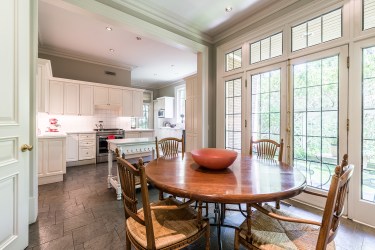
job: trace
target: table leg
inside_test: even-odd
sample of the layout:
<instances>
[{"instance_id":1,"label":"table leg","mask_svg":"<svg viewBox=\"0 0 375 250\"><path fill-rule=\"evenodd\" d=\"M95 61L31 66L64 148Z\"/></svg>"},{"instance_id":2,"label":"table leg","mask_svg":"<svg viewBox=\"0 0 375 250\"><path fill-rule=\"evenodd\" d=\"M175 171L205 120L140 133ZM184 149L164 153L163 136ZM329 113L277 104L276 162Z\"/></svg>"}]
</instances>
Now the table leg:
<instances>
[{"instance_id":1,"label":"table leg","mask_svg":"<svg viewBox=\"0 0 375 250\"><path fill-rule=\"evenodd\" d=\"M118 168L118 164L117 167L117 187L116 191L117 195L117 200L121 200L122 198L122 193L120 180ZM122 151L123 151L121 147L117 148L119 149L119 154L121 158L122 156ZM124 157L125 159L125 156Z\"/></svg>"},{"instance_id":2,"label":"table leg","mask_svg":"<svg viewBox=\"0 0 375 250\"><path fill-rule=\"evenodd\" d=\"M218 246L219 250L223 249L222 248L221 235L221 220L219 204L217 203L215 203L214 214L215 212L215 221L217 224L217 232Z\"/></svg>"},{"instance_id":3,"label":"table leg","mask_svg":"<svg viewBox=\"0 0 375 250\"><path fill-rule=\"evenodd\" d=\"M107 180L108 188L112 188L111 187L110 179L112 178L112 162L113 154L111 150L109 148L108 153L108 178Z\"/></svg>"}]
</instances>

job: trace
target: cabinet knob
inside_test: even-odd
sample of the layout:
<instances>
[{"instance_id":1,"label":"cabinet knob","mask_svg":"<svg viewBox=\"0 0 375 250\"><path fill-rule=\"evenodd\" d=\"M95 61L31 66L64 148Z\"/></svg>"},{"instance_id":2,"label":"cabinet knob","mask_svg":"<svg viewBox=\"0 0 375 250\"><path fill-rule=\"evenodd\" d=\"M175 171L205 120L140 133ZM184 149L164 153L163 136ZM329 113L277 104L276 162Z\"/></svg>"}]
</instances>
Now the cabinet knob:
<instances>
[{"instance_id":1,"label":"cabinet knob","mask_svg":"<svg viewBox=\"0 0 375 250\"><path fill-rule=\"evenodd\" d=\"M33 146L28 144L23 144L21 147L21 151L24 152L28 150L29 151L31 151L33 148Z\"/></svg>"}]
</instances>

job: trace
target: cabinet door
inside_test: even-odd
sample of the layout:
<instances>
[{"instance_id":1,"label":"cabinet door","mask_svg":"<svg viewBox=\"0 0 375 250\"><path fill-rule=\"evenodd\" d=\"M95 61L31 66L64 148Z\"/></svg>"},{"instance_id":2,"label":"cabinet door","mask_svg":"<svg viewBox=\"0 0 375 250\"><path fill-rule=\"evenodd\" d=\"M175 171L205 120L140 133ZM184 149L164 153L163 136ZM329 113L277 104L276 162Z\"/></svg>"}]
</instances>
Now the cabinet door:
<instances>
[{"instance_id":1,"label":"cabinet door","mask_svg":"<svg viewBox=\"0 0 375 250\"><path fill-rule=\"evenodd\" d=\"M52 76L50 61L48 60L38 58L37 61L37 65L36 86L36 93L37 107L39 112L49 112L49 80Z\"/></svg>"},{"instance_id":2,"label":"cabinet door","mask_svg":"<svg viewBox=\"0 0 375 250\"><path fill-rule=\"evenodd\" d=\"M148 132L141 132L141 133L140 137L145 138L150 138L154 137L154 132L150 131L146 131Z\"/></svg>"},{"instance_id":3,"label":"cabinet door","mask_svg":"<svg viewBox=\"0 0 375 250\"><path fill-rule=\"evenodd\" d=\"M109 104L108 99L108 88L104 87L99 87L95 86L94 89L94 105L107 105Z\"/></svg>"},{"instance_id":4,"label":"cabinet door","mask_svg":"<svg viewBox=\"0 0 375 250\"><path fill-rule=\"evenodd\" d=\"M140 132L125 132L125 136L126 140L128 138L139 138L140 136Z\"/></svg>"},{"instance_id":5,"label":"cabinet door","mask_svg":"<svg viewBox=\"0 0 375 250\"><path fill-rule=\"evenodd\" d=\"M112 105L121 107L122 105L122 91L121 89L117 89L109 88L109 104Z\"/></svg>"},{"instance_id":6,"label":"cabinet door","mask_svg":"<svg viewBox=\"0 0 375 250\"><path fill-rule=\"evenodd\" d=\"M67 143L66 141L67 147L66 152L66 160L67 162L72 161L78 161L78 134L68 134L67 139Z\"/></svg>"},{"instance_id":7,"label":"cabinet door","mask_svg":"<svg viewBox=\"0 0 375 250\"><path fill-rule=\"evenodd\" d=\"M122 97L123 102L122 107L122 116L127 117L132 117L133 115L133 97L132 92L134 91L128 90L124 90L122 91L123 99Z\"/></svg>"},{"instance_id":8,"label":"cabinet door","mask_svg":"<svg viewBox=\"0 0 375 250\"><path fill-rule=\"evenodd\" d=\"M64 97L63 99L64 93L64 84L63 82L55 81L50 81L49 84L49 109L50 114L54 114L56 115L61 114L61 116L64 112Z\"/></svg>"},{"instance_id":9,"label":"cabinet door","mask_svg":"<svg viewBox=\"0 0 375 250\"><path fill-rule=\"evenodd\" d=\"M94 87L89 85L80 85L80 115L91 116L94 114L94 103L93 99L94 93Z\"/></svg>"},{"instance_id":10,"label":"cabinet door","mask_svg":"<svg viewBox=\"0 0 375 250\"><path fill-rule=\"evenodd\" d=\"M78 115L79 113L79 84L71 83L65 83L64 86L64 114L67 115Z\"/></svg>"},{"instance_id":11,"label":"cabinet door","mask_svg":"<svg viewBox=\"0 0 375 250\"><path fill-rule=\"evenodd\" d=\"M65 162L63 158L64 157L65 158L64 152L63 147L64 149L64 144L63 140L57 140L49 139L48 142L48 162L46 166L46 175L51 175L61 173L63 173L64 168L63 163Z\"/></svg>"},{"instance_id":12,"label":"cabinet door","mask_svg":"<svg viewBox=\"0 0 375 250\"><path fill-rule=\"evenodd\" d=\"M143 117L143 92L139 91L133 91L133 116L136 117Z\"/></svg>"},{"instance_id":13,"label":"cabinet door","mask_svg":"<svg viewBox=\"0 0 375 250\"><path fill-rule=\"evenodd\" d=\"M45 154L44 141L40 140L38 140L38 176L42 176L44 172L45 160Z\"/></svg>"}]
</instances>

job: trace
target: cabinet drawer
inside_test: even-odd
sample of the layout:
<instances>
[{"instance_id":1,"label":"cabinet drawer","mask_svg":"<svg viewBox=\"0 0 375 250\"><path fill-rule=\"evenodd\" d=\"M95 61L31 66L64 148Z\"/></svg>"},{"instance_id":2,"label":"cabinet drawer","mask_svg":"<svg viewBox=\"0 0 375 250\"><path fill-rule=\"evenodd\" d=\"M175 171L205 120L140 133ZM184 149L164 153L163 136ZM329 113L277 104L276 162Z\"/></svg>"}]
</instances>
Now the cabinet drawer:
<instances>
[{"instance_id":1,"label":"cabinet drawer","mask_svg":"<svg viewBox=\"0 0 375 250\"><path fill-rule=\"evenodd\" d=\"M95 145L95 140L80 140L79 142L79 146L82 147L94 147Z\"/></svg>"},{"instance_id":2,"label":"cabinet drawer","mask_svg":"<svg viewBox=\"0 0 375 250\"><path fill-rule=\"evenodd\" d=\"M95 140L96 136L96 134L79 134L79 140L85 140L90 139Z\"/></svg>"},{"instance_id":3,"label":"cabinet drawer","mask_svg":"<svg viewBox=\"0 0 375 250\"><path fill-rule=\"evenodd\" d=\"M95 157L95 148L93 147L80 147L79 150L79 160L83 160L96 158Z\"/></svg>"}]
</instances>

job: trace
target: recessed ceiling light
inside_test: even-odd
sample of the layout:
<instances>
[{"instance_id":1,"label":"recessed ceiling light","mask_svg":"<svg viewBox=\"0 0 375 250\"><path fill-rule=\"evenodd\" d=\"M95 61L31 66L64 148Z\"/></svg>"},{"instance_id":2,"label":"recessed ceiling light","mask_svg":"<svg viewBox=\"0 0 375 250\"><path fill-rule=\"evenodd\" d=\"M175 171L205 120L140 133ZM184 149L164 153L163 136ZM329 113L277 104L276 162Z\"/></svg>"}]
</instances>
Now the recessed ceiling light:
<instances>
[{"instance_id":1,"label":"recessed ceiling light","mask_svg":"<svg viewBox=\"0 0 375 250\"><path fill-rule=\"evenodd\" d=\"M232 7L230 6L229 6L225 8L226 13L227 12L231 12L232 11Z\"/></svg>"},{"instance_id":2,"label":"recessed ceiling light","mask_svg":"<svg viewBox=\"0 0 375 250\"><path fill-rule=\"evenodd\" d=\"M110 52L114 52L114 49L109 49Z\"/></svg>"},{"instance_id":3,"label":"recessed ceiling light","mask_svg":"<svg viewBox=\"0 0 375 250\"><path fill-rule=\"evenodd\" d=\"M140 37L136 37L137 40L142 40L142 38Z\"/></svg>"},{"instance_id":4,"label":"recessed ceiling light","mask_svg":"<svg viewBox=\"0 0 375 250\"><path fill-rule=\"evenodd\" d=\"M109 27L106 27L107 32L108 31L112 31L112 28L108 26Z\"/></svg>"}]
</instances>

